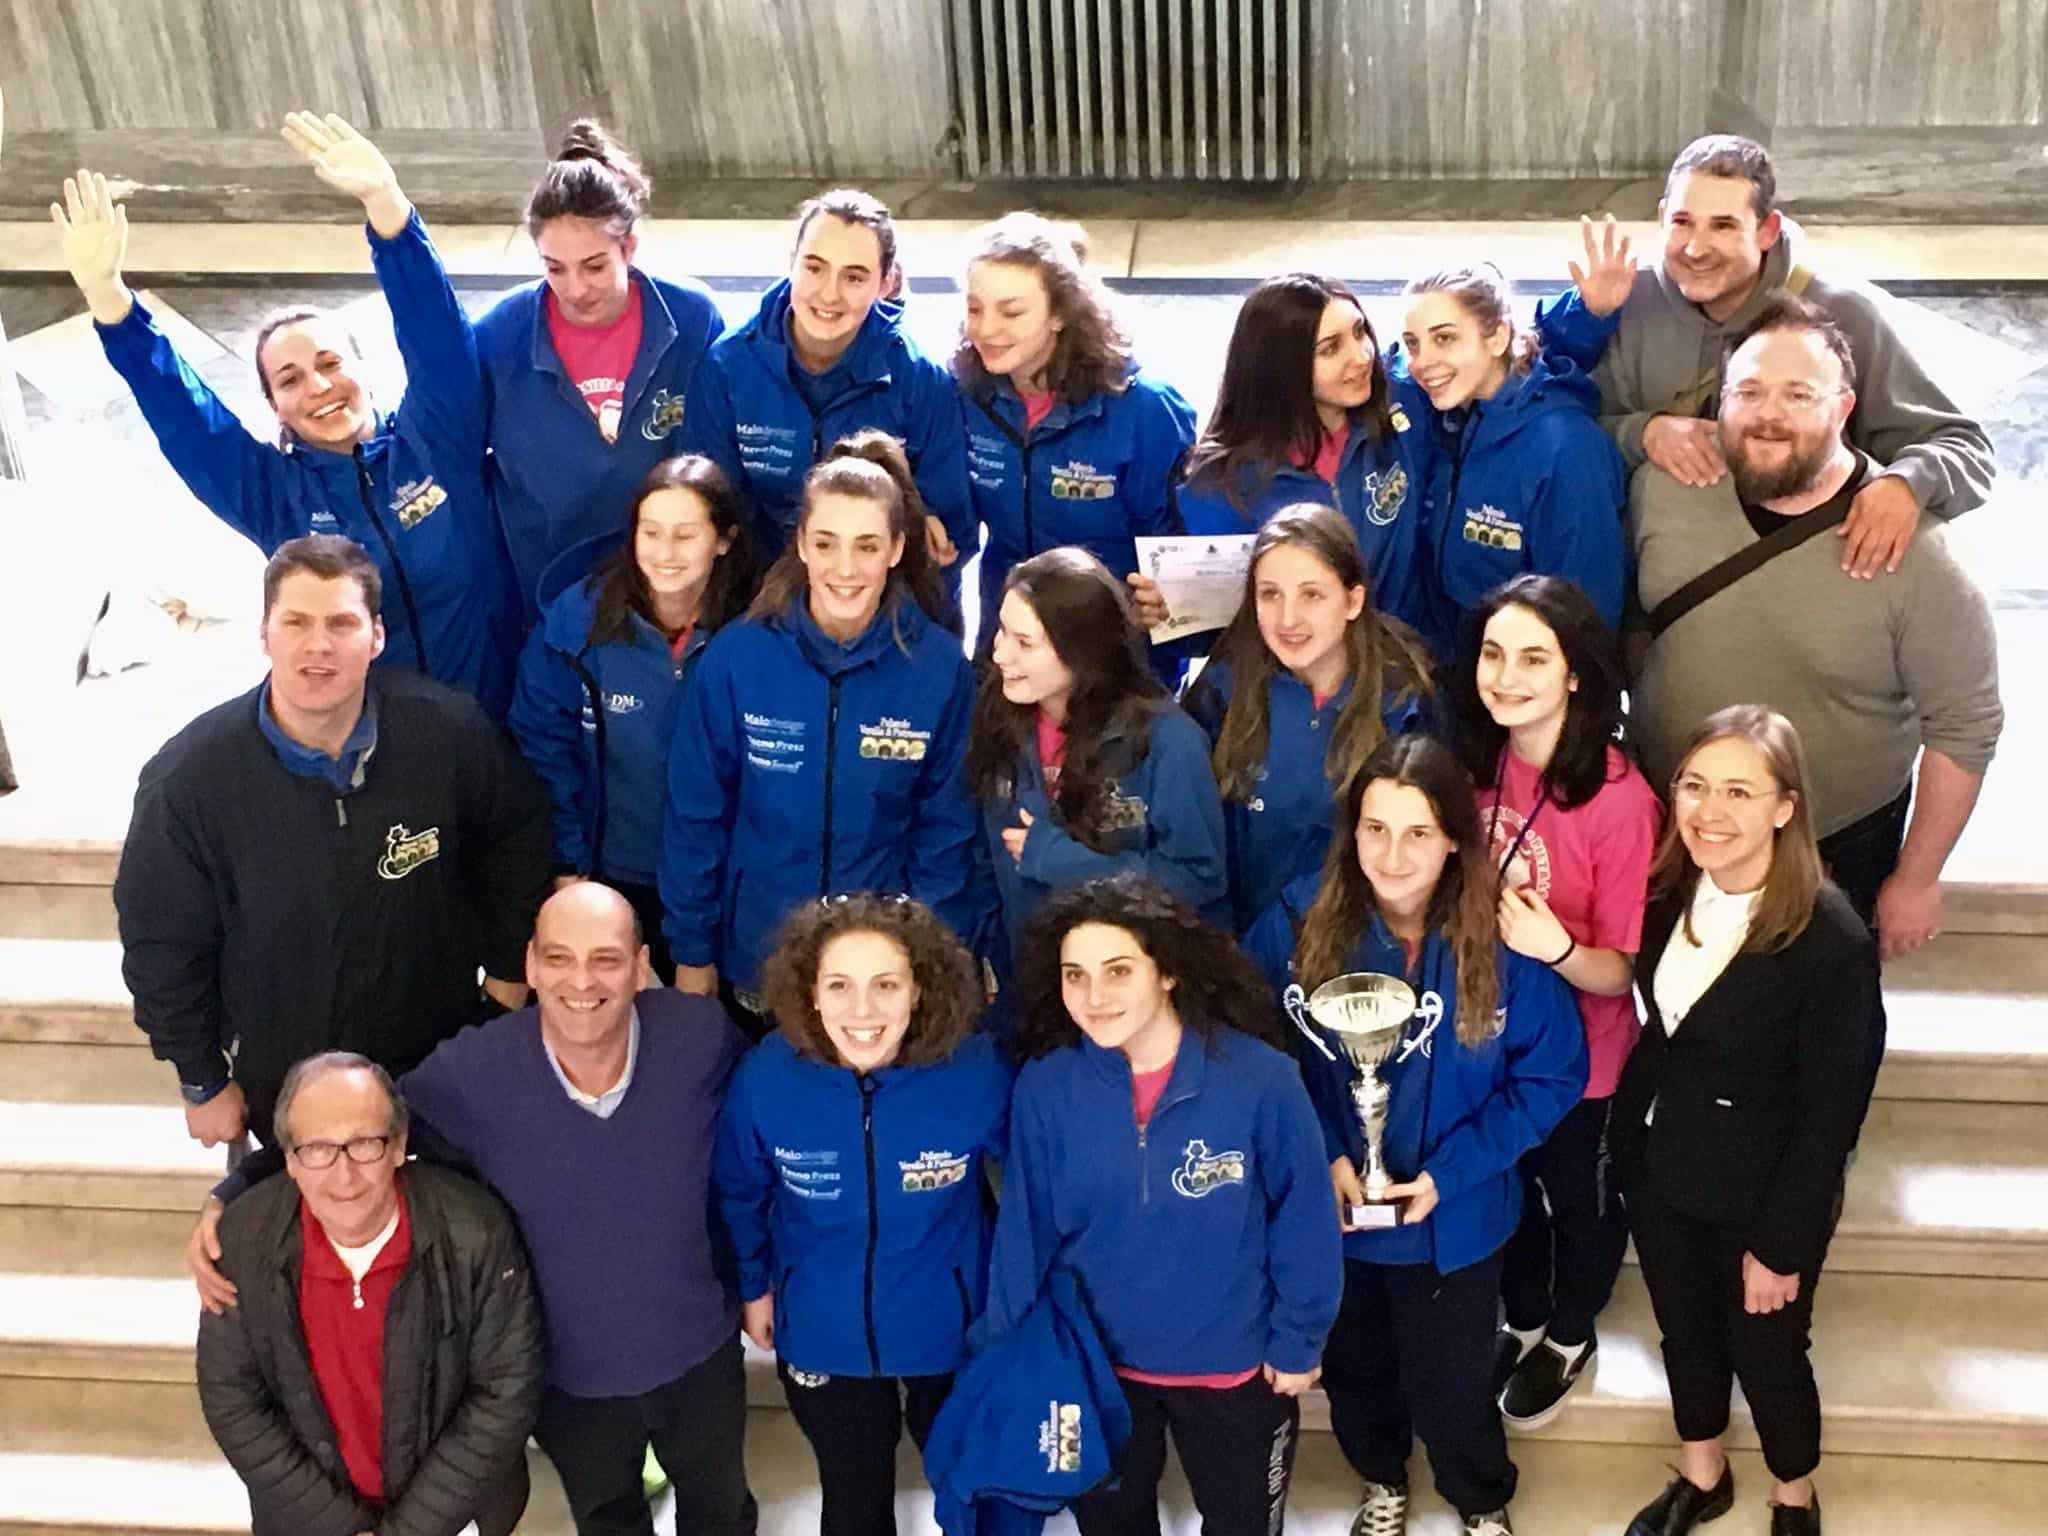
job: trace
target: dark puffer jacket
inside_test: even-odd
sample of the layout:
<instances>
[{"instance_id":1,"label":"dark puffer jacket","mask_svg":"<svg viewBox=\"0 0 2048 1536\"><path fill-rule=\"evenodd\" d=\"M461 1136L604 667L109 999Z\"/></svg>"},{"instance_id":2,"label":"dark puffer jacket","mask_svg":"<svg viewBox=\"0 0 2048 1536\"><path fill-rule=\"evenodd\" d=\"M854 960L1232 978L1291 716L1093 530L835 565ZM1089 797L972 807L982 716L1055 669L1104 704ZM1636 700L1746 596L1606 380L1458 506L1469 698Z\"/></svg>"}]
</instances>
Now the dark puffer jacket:
<instances>
[{"instance_id":1,"label":"dark puffer jacket","mask_svg":"<svg viewBox=\"0 0 2048 1536\"><path fill-rule=\"evenodd\" d=\"M201 1314L198 1341L198 1384L205 1416L222 1452L249 1488L254 1536L452 1536L473 1518L484 1536L509 1534L524 1511L528 1490L524 1445L540 1409L544 1360L541 1320L524 1250L511 1216L492 1194L459 1175L413 1162L401 1174L411 1217L412 1254L392 1293L386 1321L382 1468L389 1502L380 1512L354 1491L310 1365L298 1310L302 1246L298 1188L282 1174L265 1181L229 1207L221 1221L222 1270L239 1288L239 1303L220 1316Z\"/></svg>"}]
</instances>

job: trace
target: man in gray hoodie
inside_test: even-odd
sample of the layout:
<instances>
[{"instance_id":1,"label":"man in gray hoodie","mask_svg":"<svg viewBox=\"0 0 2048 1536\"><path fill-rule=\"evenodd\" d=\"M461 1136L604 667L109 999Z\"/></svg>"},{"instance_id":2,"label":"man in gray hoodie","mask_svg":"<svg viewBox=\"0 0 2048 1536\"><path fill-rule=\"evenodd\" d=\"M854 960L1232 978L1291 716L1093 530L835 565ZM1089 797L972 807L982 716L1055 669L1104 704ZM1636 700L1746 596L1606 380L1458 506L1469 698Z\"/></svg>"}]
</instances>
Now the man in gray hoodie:
<instances>
[{"instance_id":1,"label":"man in gray hoodie","mask_svg":"<svg viewBox=\"0 0 2048 1536\"><path fill-rule=\"evenodd\" d=\"M1882 467L1857 495L1841 536L1841 569L1863 578L1898 569L1922 513L1948 520L1985 502L1995 471L1993 450L1981 426L1965 417L1904 347L1884 315L1881 296L1868 286L1832 282L1803 265L1803 231L1775 208L1775 176L1764 146L1734 135L1708 135L1689 144L1674 161L1659 208L1664 244L1660 265L1637 273L1612 341L1594 376L1602 392L1604 420L1632 471L1648 460L1688 486L1716 485L1727 472L1714 415L1724 348L1781 291L1805 298L1827 314L1848 337L1855 360L1855 411L1846 428L1848 441Z\"/></svg>"}]
</instances>

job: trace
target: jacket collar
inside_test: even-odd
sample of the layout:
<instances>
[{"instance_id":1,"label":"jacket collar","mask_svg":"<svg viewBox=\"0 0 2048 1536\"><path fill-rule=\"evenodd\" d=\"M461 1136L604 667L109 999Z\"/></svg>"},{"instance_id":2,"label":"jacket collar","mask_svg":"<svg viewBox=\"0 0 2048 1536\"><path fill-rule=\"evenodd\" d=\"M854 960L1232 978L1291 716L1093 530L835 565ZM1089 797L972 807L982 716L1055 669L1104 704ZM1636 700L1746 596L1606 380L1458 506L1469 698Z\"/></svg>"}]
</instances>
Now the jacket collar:
<instances>
[{"instance_id":1,"label":"jacket collar","mask_svg":"<svg viewBox=\"0 0 2048 1536\"><path fill-rule=\"evenodd\" d=\"M1206 1080L1208 1044L1196 1028L1184 1021L1183 1034L1166 1089L1158 1101L1160 1106L1200 1094ZM1122 1051L1098 1046L1082 1031L1078 1047L1091 1072L1101 1078L1120 1083L1128 1090L1133 1078L1130 1062Z\"/></svg>"},{"instance_id":2,"label":"jacket collar","mask_svg":"<svg viewBox=\"0 0 2048 1536\"><path fill-rule=\"evenodd\" d=\"M823 633L810 613L806 596L799 595L784 611L769 621L789 634L809 662L829 677L837 677L874 661L901 636L902 644L914 647L930 621L910 596L886 597L878 613L863 633L851 642L842 643Z\"/></svg>"},{"instance_id":3,"label":"jacket collar","mask_svg":"<svg viewBox=\"0 0 2048 1536\"><path fill-rule=\"evenodd\" d=\"M899 302L879 299L871 308L847 350L828 372L842 370L849 380L859 385L886 385L892 382L891 351L900 333L903 308ZM785 277L764 294L758 310L745 329L750 345L761 354L762 361L778 379L787 377L789 368L797 366L789 338L790 284Z\"/></svg>"}]
</instances>

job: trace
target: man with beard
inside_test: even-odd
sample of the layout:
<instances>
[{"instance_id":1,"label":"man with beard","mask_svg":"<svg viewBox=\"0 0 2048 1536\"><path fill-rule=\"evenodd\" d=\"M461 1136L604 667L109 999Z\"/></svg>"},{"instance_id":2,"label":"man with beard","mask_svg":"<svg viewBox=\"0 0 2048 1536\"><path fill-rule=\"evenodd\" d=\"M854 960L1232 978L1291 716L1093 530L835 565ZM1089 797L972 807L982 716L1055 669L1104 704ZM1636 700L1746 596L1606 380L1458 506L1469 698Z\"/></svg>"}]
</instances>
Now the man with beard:
<instances>
[{"instance_id":1,"label":"man with beard","mask_svg":"<svg viewBox=\"0 0 2048 1536\"><path fill-rule=\"evenodd\" d=\"M1835 539L1799 533L1827 533L1884 468L1844 439L1845 426L1858 404L1850 340L1819 307L1782 294L1765 304L1730 347L1720 390L1719 439L1731 473L1712 484L1689 484L1651 463L1636 472L1631 501L1631 534L1638 567L1638 598L1654 632L1637 685L1635 719L1654 782L1668 782L1685 735L1707 714L1734 702L1768 703L1798 726L1810 758L1813 813L1830 873L1878 937L1885 960L1909 953L1940 930L1940 870L1971 814L2002 726L1993 623L1985 595L1954 561L1939 531L1928 531L1895 576L1880 583L1844 581ZM1784 548L1681 613L1670 599L1744 549L1773 538Z\"/></svg>"}]
</instances>

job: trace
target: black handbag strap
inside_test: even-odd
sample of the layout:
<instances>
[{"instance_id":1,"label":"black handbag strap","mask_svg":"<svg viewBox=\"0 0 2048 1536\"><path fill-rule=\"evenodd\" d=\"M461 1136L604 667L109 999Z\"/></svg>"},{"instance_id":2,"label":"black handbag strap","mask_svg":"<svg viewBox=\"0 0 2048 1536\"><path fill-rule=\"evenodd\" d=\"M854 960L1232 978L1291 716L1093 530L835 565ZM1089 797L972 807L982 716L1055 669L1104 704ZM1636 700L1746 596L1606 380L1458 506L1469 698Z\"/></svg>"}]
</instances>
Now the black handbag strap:
<instances>
[{"instance_id":1,"label":"black handbag strap","mask_svg":"<svg viewBox=\"0 0 2048 1536\"><path fill-rule=\"evenodd\" d=\"M1838 496L1833 507L1822 515L1788 518L1784 526L1740 549L1670 594L1651 611L1645 624L1653 641L1684 616L1777 557L1840 525L1847 517L1853 497Z\"/></svg>"}]
</instances>

